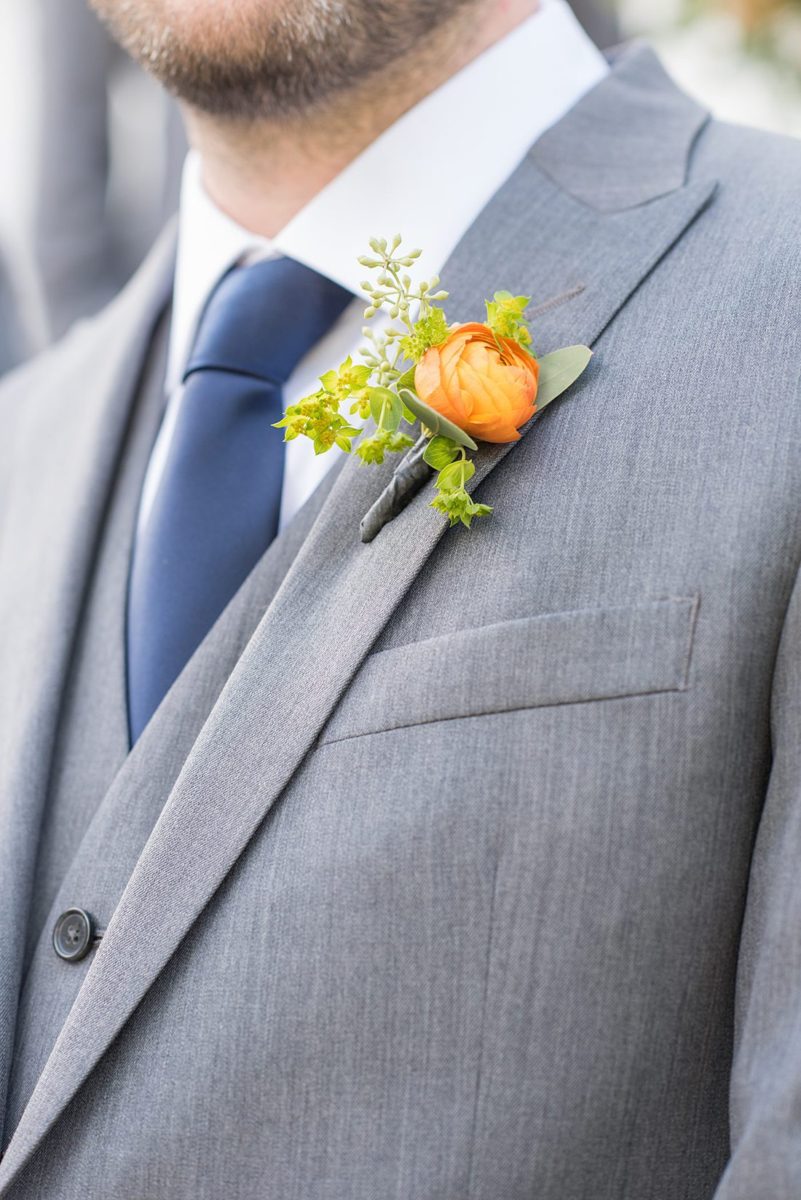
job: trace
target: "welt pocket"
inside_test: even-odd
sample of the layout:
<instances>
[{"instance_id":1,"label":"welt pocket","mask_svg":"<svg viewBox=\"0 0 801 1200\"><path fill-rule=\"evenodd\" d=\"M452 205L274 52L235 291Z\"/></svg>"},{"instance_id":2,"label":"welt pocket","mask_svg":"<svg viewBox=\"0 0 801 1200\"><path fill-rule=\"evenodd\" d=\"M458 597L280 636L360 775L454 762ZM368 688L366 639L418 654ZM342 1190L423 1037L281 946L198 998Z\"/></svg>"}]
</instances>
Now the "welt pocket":
<instances>
[{"instance_id":1,"label":"welt pocket","mask_svg":"<svg viewBox=\"0 0 801 1200\"><path fill-rule=\"evenodd\" d=\"M531 708L685 690L687 685L698 597L675 597L630 605L544 614L460 631L382 651L368 657L321 734L319 745L361 735L417 724Z\"/></svg>"}]
</instances>

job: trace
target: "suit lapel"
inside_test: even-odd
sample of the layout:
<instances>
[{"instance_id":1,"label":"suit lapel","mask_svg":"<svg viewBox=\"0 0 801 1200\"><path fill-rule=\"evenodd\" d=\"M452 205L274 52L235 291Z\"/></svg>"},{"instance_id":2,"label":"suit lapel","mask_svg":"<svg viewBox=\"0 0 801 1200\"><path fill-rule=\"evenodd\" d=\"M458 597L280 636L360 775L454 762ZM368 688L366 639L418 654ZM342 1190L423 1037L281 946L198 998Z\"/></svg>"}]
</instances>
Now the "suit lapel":
<instances>
[{"instance_id":1,"label":"suit lapel","mask_svg":"<svg viewBox=\"0 0 801 1200\"><path fill-rule=\"evenodd\" d=\"M427 489L369 545L359 543L358 521L388 480L392 466L369 470L350 459L339 475L311 531L199 734L133 874L0 1168L0 1187L15 1175L119 1031L233 865L311 747L344 690L443 535L446 523L430 507ZM545 312L535 328L537 350L544 353L560 344L596 340L639 285L711 199L712 184L684 185L689 148L704 115L694 104L674 91L649 53L636 51L533 151L463 239L443 274L452 293L448 312L458 319L481 319L486 292L502 286L527 292L540 301L571 295ZM570 172L589 144L610 163L627 157L631 135L643 136L641 121L663 149L636 181L637 206L622 214L570 193ZM487 477L510 447L486 447L477 455L477 484ZM575 393L575 403L592 403L590 371ZM598 194L606 196L604 169L598 168ZM630 155L629 177L638 175L637 160ZM676 103L688 119L675 121ZM643 87L650 98L642 114ZM660 122L662 92L666 119Z\"/></svg>"},{"instance_id":2,"label":"suit lapel","mask_svg":"<svg viewBox=\"0 0 801 1200\"><path fill-rule=\"evenodd\" d=\"M0 590L0 801L0 900L14 937L0 939L0 1115L3 1109L39 828L63 686L102 518L130 413L131 401L155 321L166 303L172 269L174 234L167 230L143 270L98 321L71 334L41 373L48 384L43 391L35 367L18 378L16 388L29 384L21 398L16 434L17 460L26 463L26 477L9 480L0 576L14 583Z\"/></svg>"}]
</instances>

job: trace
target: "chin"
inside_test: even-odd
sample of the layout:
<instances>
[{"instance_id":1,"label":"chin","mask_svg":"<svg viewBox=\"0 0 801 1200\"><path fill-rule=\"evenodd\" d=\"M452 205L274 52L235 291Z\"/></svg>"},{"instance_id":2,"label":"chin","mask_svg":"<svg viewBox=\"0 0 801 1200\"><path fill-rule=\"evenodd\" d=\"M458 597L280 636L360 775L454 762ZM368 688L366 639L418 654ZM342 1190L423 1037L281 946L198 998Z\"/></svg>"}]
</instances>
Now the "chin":
<instances>
[{"instance_id":1,"label":"chin","mask_svg":"<svg viewBox=\"0 0 801 1200\"><path fill-rule=\"evenodd\" d=\"M91 0L93 7L121 43L137 57L143 57L142 50L155 50L164 45L178 45L186 55L209 55L214 59L251 57L258 46L262 45L272 26L278 26L285 20L291 20L292 4L287 0L235 0L234 4L221 5L220 0L139 0L134 6L127 0Z\"/></svg>"},{"instance_id":2,"label":"chin","mask_svg":"<svg viewBox=\"0 0 801 1200\"><path fill-rule=\"evenodd\" d=\"M198 110L234 117L297 116L392 62L425 46L432 31L461 9L475 4L476 0L347 0L239 0L223 5L220 0L91 0L97 12L119 42L172 92Z\"/></svg>"}]
</instances>

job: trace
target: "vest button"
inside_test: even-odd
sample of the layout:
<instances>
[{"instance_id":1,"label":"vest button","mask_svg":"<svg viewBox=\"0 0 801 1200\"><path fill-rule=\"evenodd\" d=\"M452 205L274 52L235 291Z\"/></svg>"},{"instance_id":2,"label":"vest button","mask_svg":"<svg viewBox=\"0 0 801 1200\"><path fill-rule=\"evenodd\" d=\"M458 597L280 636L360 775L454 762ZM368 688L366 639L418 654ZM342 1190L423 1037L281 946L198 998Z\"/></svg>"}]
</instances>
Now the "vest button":
<instances>
[{"instance_id":1,"label":"vest button","mask_svg":"<svg viewBox=\"0 0 801 1200\"><path fill-rule=\"evenodd\" d=\"M94 932L92 918L81 908L71 908L62 913L56 921L53 931L53 946L56 953L61 959L70 962L78 962L88 954L93 942Z\"/></svg>"}]
</instances>

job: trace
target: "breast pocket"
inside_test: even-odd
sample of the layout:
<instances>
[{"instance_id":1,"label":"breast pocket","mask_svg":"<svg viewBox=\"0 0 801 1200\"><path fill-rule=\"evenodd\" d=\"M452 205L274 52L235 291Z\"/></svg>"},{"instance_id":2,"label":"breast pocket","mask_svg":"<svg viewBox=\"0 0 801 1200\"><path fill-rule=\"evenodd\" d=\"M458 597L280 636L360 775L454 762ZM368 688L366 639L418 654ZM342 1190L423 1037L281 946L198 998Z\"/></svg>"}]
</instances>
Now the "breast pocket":
<instances>
[{"instance_id":1,"label":"breast pocket","mask_svg":"<svg viewBox=\"0 0 801 1200\"><path fill-rule=\"evenodd\" d=\"M379 652L369 656L320 736L319 745L373 733L420 724L532 708L685 690L688 682L698 597L673 597L639 604L546 614L460 631Z\"/></svg>"}]
</instances>

